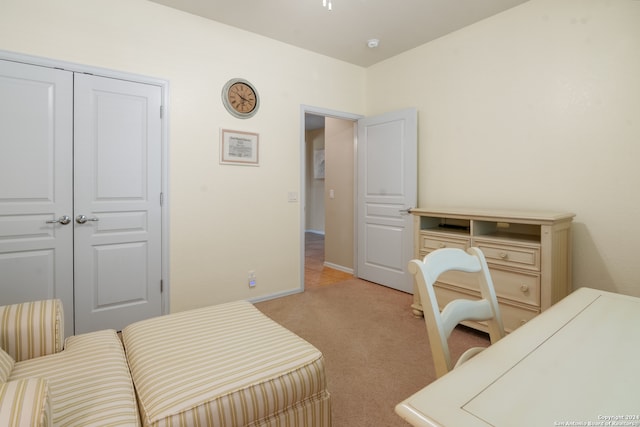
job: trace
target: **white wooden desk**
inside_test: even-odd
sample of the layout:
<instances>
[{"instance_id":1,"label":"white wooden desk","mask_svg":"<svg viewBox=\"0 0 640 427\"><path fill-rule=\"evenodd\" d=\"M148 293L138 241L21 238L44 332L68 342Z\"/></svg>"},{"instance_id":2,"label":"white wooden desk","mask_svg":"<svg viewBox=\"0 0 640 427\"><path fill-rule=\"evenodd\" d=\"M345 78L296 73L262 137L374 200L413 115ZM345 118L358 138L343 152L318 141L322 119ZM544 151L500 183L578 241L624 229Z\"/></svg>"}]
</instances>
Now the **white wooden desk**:
<instances>
[{"instance_id":1,"label":"white wooden desk","mask_svg":"<svg viewBox=\"0 0 640 427\"><path fill-rule=\"evenodd\" d=\"M458 368L434 382L396 406L396 412L414 426L445 427L494 426L498 427L595 426L640 426L640 298L631 297L587 288L581 288Z\"/></svg>"}]
</instances>

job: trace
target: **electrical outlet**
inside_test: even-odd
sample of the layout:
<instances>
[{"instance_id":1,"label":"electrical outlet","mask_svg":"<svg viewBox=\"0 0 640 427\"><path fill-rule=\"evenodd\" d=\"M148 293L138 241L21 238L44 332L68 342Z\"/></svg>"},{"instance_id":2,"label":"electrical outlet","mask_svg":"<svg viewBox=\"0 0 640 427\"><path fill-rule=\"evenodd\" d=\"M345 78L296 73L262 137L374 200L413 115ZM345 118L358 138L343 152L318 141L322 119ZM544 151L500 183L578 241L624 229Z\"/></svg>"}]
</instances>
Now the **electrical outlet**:
<instances>
[{"instance_id":1,"label":"electrical outlet","mask_svg":"<svg viewBox=\"0 0 640 427\"><path fill-rule=\"evenodd\" d=\"M248 273L248 283L250 288L252 288L256 286L256 276L255 271L251 270Z\"/></svg>"}]
</instances>

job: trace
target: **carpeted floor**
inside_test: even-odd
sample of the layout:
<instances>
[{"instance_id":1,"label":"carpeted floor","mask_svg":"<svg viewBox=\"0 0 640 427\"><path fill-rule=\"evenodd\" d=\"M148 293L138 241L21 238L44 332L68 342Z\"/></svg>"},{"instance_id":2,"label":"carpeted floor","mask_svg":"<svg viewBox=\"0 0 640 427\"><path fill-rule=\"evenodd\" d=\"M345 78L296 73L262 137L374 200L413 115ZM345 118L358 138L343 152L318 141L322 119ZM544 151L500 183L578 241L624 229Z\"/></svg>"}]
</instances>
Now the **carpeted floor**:
<instances>
[{"instance_id":1,"label":"carpeted floor","mask_svg":"<svg viewBox=\"0 0 640 427\"><path fill-rule=\"evenodd\" d=\"M323 352L325 358L329 389L332 396L332 415L334 427L408 426L394 411L395 405L433 381L435 377L424 320L413 317L410 307L412 296L408 294L358 279L351 279L319 286L307 286L306 292L255 304L257 308L276 321L313 344ZM457 358L468 346L487 346L489 342L486 335L460 326L452 335L450 343L452 355Z\"/></svg>"}]
</instances>

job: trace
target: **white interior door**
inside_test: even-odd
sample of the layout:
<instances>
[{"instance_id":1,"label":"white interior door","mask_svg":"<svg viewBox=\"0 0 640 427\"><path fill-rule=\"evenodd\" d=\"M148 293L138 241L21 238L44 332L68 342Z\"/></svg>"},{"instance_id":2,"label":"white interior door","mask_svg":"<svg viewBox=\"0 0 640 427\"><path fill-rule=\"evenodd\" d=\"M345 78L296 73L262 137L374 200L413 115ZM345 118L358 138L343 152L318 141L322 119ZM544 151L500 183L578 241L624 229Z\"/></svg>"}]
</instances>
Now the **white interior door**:
<instances>
[{"instance_id":1,"label":"white interior door","mask_svg":"<svg viewBox=\"0 0 640 427\"><path fill-rule=\"evenodd\" d=\"M75 228L75 327L76 334L105 328L120 329L135 321L161 314L161 178L162 174L161 139L161 87L83 74L75 74L75 144L74 148L75 188L74 224Z\"/></svg>"},{"instance_id":2,"label":"white interior door","mask_svg":"<svg viewBox=\"0 0 640 427\"><path fill-rule=\"evenodd\" d=\"M417 196L417 109L408 109L358 120L357 203L358 251L357 274L360 278L411 293L413 292L413 279L406 266L413 256L413 219L407 210L416 206Z\"/></svg>"},{"instance_id":3,"label":"white interior door","mask_svg":"<svg viewBox=\"0 0 640 427\"><path fill-rule=\"evenodd\" d=\"M73 214L72 207L73 91L73 73L57 69L41 67L0 59L0 305L40 299L61 298L65 307L66 335L73 334L73 223L69 220Z\"/></svg>"}]
</instances>

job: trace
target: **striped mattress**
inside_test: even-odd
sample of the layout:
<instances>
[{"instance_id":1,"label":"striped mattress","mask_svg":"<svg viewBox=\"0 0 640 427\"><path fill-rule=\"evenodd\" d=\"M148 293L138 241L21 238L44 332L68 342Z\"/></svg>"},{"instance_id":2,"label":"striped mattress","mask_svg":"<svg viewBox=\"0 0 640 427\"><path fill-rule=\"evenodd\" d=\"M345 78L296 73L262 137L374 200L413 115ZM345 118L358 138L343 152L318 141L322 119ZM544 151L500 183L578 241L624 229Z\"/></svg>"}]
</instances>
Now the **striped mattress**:
<instances>
[{"instance_id":1,"label":"striped mattress","mask_svg":"<svg viewBox=\"0 0 640 427\"><path fill-rule=\"evenodd\" d=\"M143 426L331 426L330 397L326 387L323 355L314 346L268 318L248 302L240 301L153 318L132 324L123 330L123 339L137 395Z\"/></svg>"}]
</instances>

